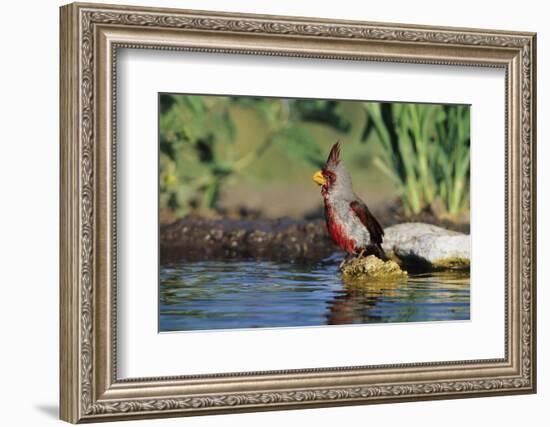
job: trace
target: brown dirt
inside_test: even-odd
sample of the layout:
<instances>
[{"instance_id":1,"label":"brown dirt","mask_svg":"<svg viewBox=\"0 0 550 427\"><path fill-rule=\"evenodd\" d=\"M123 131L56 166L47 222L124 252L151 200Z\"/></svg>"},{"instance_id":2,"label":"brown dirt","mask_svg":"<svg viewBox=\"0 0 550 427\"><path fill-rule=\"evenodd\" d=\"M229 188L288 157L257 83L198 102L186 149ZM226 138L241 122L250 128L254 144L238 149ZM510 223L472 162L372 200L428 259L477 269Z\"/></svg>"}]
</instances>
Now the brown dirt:
<instances>
[{"instance_id":1,"label":"brown dirt","mask_svg":"<svg viewBox=\"0 0 550 427\"><path fill-rule=\"evenodd\" d=\"M198 218L186 218L173 224L161 227L160 234L160 251L161 263L172 260L246 259L310 262L316 262L334 253L337 249L330 240L327 234L324 220L305 221L293 220L232 220L228 219L214 220L209 220Z\"/></svg>"},{"instance_id":2,"label":"brown dirt","mask_svg":"<svg viewBox=\"0 0 550 427\"><path fill-rule=\"evenodd\" d=\"M160 250L161 262L173 260L186 260L193 261L215 259L249 259L306 262L317 262L329 256L338 250L328 236L322 210L316 210L309 213L306 219L261 219L259 213L243 210L219 212L224 218L211 218L187 217L169 225L162 225L160 231ZM438 219L433 213L427 211L415 216L405 216L394 204L384 208L372 209L375 215L385 227L404 222L423 222L466 233L470 232L470 225L466 223L460 224Z\"/></svg>"}]
</instances>

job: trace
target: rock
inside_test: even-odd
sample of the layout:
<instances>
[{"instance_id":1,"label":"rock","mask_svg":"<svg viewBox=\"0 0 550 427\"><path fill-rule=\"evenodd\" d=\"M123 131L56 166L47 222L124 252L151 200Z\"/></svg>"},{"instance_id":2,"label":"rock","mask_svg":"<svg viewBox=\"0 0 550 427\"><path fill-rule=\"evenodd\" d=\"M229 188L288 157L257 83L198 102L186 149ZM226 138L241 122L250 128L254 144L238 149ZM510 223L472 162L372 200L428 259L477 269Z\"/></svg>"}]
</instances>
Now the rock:
<instances>
[{"instance_id":1,"label":"rock","mask_svg":"<svg viewBox=\"0 0 550 427\"><path fill-rule=\"evenodd\" d=\"M329 238L324 220L213 220L188 217L169 225L162 225L160 231L160 251L161 263L173 260L198 261L208 259L247 259L313 263L318 262L334 254L338 249ZM455 268L468 268L470 263L470 236L424 223L403 223L386 228L383 246L388 255L409 271Z\"/></svg>"},{"instance_id":2,"label":"rock","mask_svg":"<svg viewBox=\"0 0 550 427\"><path fill-rule=\"evenodd\" d=\"M407 277L407 272L402 270L398 264L394 260L383 261L372 254L366 257L357 257L345 262L342 266L341 269L342 276L346 279L365 278L369 278L377 280L393 280Z\"/></svg>"},{"instance_id":3,"label":"rock","mask_svg":"<svg viewBox=\"0 0 550 427\"><path fill-rule=\"evenodd\" d=\"M214 260L243 259L266 260L289 262L293 261L310 263L319 262L334 253L337 249L328 236L324 220L288 220L247 219L241 220L222 219L216 220L188 217L169 225L162 225L160 229L160 252L161 262Z\"/></svg>"},{"instance_id":4,"label":"rock","mask_svg":"<svg viewBox=\"0 0 550 427\"><path fill-rule=\"evenodd\" d=\"M464 269L470 267L471 243L471 236L425 223L403 223L386 228L383 245L384 250L388 256L395 259L403 266L420 270L425 269Z\"/></svg>"}]
</instances>

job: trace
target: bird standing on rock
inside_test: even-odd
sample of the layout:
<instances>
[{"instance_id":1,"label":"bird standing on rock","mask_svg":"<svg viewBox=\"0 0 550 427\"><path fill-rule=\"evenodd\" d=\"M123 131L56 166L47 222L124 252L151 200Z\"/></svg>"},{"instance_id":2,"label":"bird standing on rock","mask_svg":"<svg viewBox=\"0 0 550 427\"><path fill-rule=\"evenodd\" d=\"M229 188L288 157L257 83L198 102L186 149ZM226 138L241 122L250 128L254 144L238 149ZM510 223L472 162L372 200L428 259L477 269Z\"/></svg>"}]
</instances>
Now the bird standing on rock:
<instances>
[{"instance_id":1,"label":"bird standing on rock","mask_svg":"<svg viewBox=\"0 0 550 427\"><path fill-rule=\"evenodd\" d=\"M353 191L351 178L340 158L340 145L337 141L332 147L325 166L313 175L313 180L321 186L321 192L324 201L325 215L328 233L335 244L347 253L347 257L352 256L361 256L374 255L386 262L387 258L382 248L384 231L377 219L372 215L367 206Z\"/></svg>"}]
</instances>

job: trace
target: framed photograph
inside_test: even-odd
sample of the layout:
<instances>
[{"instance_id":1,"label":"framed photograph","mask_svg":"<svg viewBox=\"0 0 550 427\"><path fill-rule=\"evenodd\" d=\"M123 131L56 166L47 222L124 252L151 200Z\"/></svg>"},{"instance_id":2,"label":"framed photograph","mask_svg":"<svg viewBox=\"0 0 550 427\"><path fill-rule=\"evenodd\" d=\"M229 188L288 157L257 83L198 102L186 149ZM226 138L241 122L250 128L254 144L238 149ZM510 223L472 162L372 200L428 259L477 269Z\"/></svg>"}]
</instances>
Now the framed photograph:
<instances>
[{"instance_id":1,"label":"framed photograph","mask_svg":"<svg viewBox=\"0 0 550 427\"><path fill-rule=\"evenodd\" d=\"M61 80L60 85L61 189L60 378L62 419L74 423L85 422L528 393L536 391L536 332L535 33L436 27L76 3L61 7Z\"/></svg>"}]
</instances>

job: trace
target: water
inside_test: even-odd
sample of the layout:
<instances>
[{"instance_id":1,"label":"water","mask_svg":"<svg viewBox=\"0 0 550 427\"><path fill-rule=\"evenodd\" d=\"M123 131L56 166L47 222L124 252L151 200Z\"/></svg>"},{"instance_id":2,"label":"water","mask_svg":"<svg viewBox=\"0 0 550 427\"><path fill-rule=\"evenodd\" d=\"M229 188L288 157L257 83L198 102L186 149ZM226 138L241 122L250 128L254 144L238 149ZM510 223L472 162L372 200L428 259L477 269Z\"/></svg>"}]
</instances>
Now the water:
<instances>
[{"instance_id":1,"label":"water","mask_svg":"<svg viewBox=\"0 0 550 427\"><path fill-rule=\"evenodd\" d=\"M412 275L405 281L389 283L344 283L337 271L337 263L329 260L312 266L271 262L249 261L213 261L172 263L161 266L160 279L160 331L175 331L329 325L456 320L468 320L470 316L470 279L468 274L455 272Z\"/></svg>"}]
</instances>

